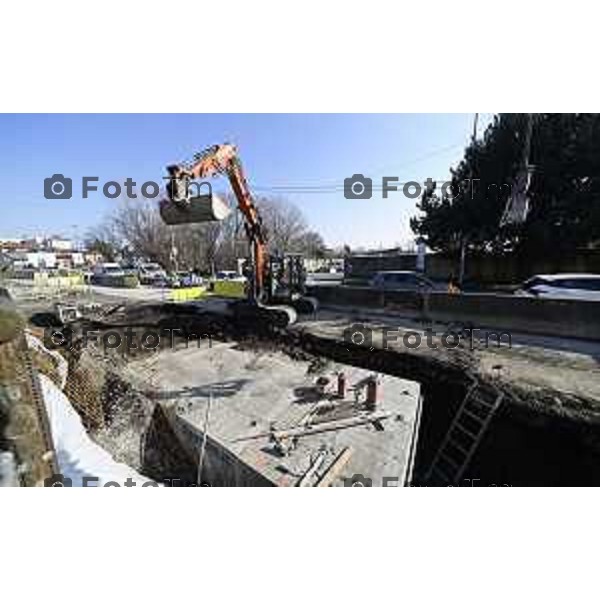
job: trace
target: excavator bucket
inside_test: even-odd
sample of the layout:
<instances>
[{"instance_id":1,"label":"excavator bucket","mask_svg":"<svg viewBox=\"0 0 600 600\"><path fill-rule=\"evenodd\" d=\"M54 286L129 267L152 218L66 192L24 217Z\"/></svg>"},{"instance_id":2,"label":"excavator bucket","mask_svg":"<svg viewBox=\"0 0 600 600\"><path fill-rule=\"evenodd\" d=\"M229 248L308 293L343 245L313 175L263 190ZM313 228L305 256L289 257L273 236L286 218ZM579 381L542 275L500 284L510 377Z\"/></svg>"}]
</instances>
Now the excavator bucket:
<instances>
[{"instance_id":1,"label":"excavator bucket","mask_svg":"<svg viewBox=\"0 0 600 600\"><path fill-rule=\"evenodd\" d=\"M161 201L159 205L160 214L164 222L168 225L174 225L190 223L199 223L219 221L223 220L230 214L231 210L227 204L219 197L213 194L193 196L187 202L174 202L166 198Z\"/></svg>"}]
</instances>

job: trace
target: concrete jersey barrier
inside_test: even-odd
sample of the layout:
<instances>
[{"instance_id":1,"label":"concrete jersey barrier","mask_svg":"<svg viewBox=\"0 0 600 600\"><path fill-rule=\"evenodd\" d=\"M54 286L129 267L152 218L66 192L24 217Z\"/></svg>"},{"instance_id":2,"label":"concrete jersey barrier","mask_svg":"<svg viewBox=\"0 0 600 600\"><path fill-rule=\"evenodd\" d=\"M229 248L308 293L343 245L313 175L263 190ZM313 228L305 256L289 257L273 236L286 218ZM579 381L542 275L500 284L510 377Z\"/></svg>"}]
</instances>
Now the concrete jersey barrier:
<instances>
[{"instance_id":1,"label":"concrete jersey barrier","mask_svg":"<svg viewBox=\"0 0 600 600\"><path fill-rule=\"evenodd\" d=\"M542 299L504 294L448 294L440 291L424 295L413 292L390 291L386 292L366 287L339 287L313 286L310 292L325 306L351 306L370 309L376 308L408 316L448 322L459 321L467 324L509 331L600 341L600 302L574 300Z\"/></svg>"}]
</instances>

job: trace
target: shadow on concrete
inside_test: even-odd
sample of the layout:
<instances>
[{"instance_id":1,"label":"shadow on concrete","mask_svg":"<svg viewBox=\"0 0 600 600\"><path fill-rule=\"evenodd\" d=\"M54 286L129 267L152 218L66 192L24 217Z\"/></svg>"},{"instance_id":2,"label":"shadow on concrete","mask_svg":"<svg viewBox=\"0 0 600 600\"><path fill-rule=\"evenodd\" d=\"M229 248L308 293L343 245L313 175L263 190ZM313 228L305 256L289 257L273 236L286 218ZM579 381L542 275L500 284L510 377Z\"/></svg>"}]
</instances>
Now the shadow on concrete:
<instances>
[{"instance_id":1,"label":"shadow on concrete","mask_svg":"<svg viewBox=\"0 0 600 600\"><path fill-rule=\"evenodd\" d=\"M167 390L159 392L158 397L159 400L172 400L183 399L208 398L212 395L212 399L231 397L238 393L243 387L251 381L248 377L241 379L233 379L221 381L199 386L187 386L177 390Z\"/></svg>"},{"instance_id":2,"label":"shadow on concrete","mask_svg":"<svg viewBox=\"0 0 600 600\"><path fill-rule=\"evenodd\" d=\"M313 386L302 386L294 388L293 392L296 399L294 401L295 404L309 404L317 402L322 396L317 389Z\"/></svg>"}]
</instances>

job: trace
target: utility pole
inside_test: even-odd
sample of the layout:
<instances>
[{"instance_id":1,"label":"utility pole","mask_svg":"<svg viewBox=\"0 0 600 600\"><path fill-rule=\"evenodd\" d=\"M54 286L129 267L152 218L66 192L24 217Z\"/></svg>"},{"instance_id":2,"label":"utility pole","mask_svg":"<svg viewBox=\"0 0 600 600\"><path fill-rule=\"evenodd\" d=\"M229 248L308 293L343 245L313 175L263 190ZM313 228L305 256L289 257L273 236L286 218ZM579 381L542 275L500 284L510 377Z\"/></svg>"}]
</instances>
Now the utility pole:
<instances>
[{"instance_id":1,"label":"utility pole","mask_svg":"<svg viewBox=\"0 0 600 600\"><path fill-rule=\"evenodd\" d=\"M174 234L175 233L171 232L171 243L170 258L172 270L177 273L178 269L178 264L177 259L178 251L176 245L175 246Z\"/></svg>"},{"instance_id":2,"label":"utility pole","mask_svg":"<svg viewBox=\"0 0 600 600\"><path fill-rule=\"evenodd\" d=\"M465 271L466 250L468 241L467 237L463 234L461 234L461 253L460 257L459 280L459 285L462 290ZM475 113L472 136L471 141L474 146L476 140L478 120L478 113ZM470 181L470 191L473 195L473 182L474 176L473 165L471 162Z\"/></svg>"}]
</instances>

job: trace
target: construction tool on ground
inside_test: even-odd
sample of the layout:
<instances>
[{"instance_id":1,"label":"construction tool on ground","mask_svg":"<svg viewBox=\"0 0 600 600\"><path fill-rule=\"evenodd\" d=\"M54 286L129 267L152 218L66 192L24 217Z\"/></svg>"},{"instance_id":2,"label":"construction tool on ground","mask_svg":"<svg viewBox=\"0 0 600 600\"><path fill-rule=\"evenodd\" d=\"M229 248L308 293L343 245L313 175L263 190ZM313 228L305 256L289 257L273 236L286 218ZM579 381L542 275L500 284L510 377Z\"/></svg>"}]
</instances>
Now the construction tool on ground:
<instances>
[{"instance_id":1,"label":"construction tool on ground","mask_svg":"<svg viewBox=\"0 0 600 600\"><path fill-rule=\"evenodd\" d=\"M392 413L387 411L381 411L371 414L362 414L351 417L339 419L335 419L319 423L300 426L285 430L278 430L273 428L269 431L231 440L234 443L265 437L269 437L272 442L279 442L286 439L295 438L322 433L324 432L372 424L394 417L398 420L402 419L401 415Z\"/></svg>"},{"instance_id":2,"label":"construction tool on ground","mask_svg":"<svg viewBox=\"0 0 600 600\"><path fill-rule=\"evenodd\" d=\"M318 470L324 462L329 452L325 446L322 446L317 453L312 459L309 467L300 478L297 483L297 487L313 487L313 480L317 475Z\"/></svg>"},{"instance_id":3,"label":"construction tool on ground","mask_svg":"<svg viewBox=\"0 0 600 600\"><path fill-rule=\"evenodd\" d=\"M246 301L234 303L234 309L241 318L264 318L277 325L285 327L296 320L297 312L309 314L317 311L317 300L306 295L304 262L300 255L269 254L267 233L245 177L236 147L229 143L210 147L194 156L194 160L188 165L172 165L167 168L169 179L167 186L168 197L160 202L161 217L168 225L221 219L213 209L214 199L211 185L209 194L192 196L190 191L192 182L198 184L196 180L206 179L222 175L227 177L244 219L245 230L251 246L252 256L248 275L249 282Z\"/></svg>"},{"instance_id":4,"label":"construction tool on ground","mask_svg":"<svg viewBox=\"0 0 600 600\"><path fill-rule=\"evenodd\" d=\"M351 447L345 447L334 459L325 472L321 476L315 486L316 487L328 487L332 485L341 474L343 470L346 466L352 455L353 451Z\"/></svg>"},{"instance_id":5,"label":"construction tool on ground","mask_svg":"<svg viewBox=\"0 0 600 600\"><path fill-rule=\"evenodd\" d=\"M492 399L483 399L481 395L477 393L478 383L474 382L468 390L432 462L426 477L426 482L438 485L454 485L458 484L482 439L492 418L502 402L503 396L501 391Z\"/></svg>"}]
</instances>

